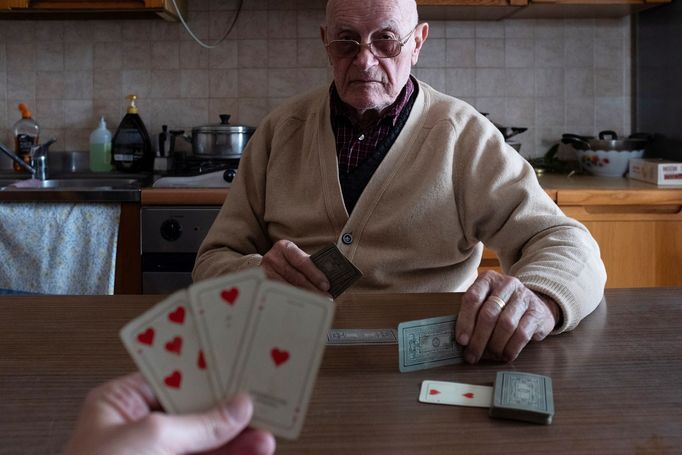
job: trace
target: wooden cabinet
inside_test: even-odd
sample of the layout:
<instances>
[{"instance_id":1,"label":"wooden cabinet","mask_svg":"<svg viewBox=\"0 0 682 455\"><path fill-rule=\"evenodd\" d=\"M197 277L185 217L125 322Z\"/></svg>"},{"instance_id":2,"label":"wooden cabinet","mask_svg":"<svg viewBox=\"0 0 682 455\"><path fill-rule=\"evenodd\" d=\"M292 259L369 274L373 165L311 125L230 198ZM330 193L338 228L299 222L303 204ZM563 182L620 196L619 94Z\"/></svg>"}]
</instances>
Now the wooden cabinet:
<instances>
[{"instance_id":1,"label":"wooden cabinet","mask_svg":"<svg viewBox=\"0 0 682 455\"><path fill-rule=\"evenodd\" d=\"M519 9L527 4L529 0L417 0L418 9L420 18L424 19L447 20L500 20L511 16Z\"/></svg>"},{"instance_id":2,"label":"wooden cabinet","mask_svg":"<svg viewBox=\"0 0 682 455\"><path fill-rule=\"evenodd\" d=\"M140 204L135 202L121 203L121 211L119 225L115 271L115 275L114 294L141 294L142 289L141 280L140 232Z\"/></svg>"},{"instance_id":3,"label":"wooden cabinet","mask_svg":"<svg viewBox=\"0 0 682 455\"><path fill-rule=\"evenodd\" d=\"M19 14L30 14L87 13L109 13L144 14L158 15L166 20L178 20L175 8L171 0L43 0L0 0L0 12ZM186 0L175 0L181 13L186 15Z\"/></svg>"},{"instance_id":4,"label":"wooden cabinet","mask_svg":"<svg viewBox=\"0 0 682 455\"><path fill-rule=\"evenodd\" d=\"M590 231L600 247L602 256L608 275L607 288L678 286L682 285L682 189L662 189L645 191L627 190L618 192L593 190L559 192L557 201L562 210L569 216L581 221Z\"/></svg>"},{"instance_id":5,"label":"wooden cabinet","mask_svg":"<svg viewBox=\"0 0 682 455\"><path fill-rule=\"evenodd\" d=\"M671 0L529 0L528 6L514 13L513 18L517 19L534 18L554 18L577 17L620 17L637 13L638 12L665 3L670 3Z\"/></svg>"},{"instance_id":6,"label":"wooden cabinet","mask_svg":"<svg viewBox=\"0 0 682 455\"><path fill-rule=\"evenodd\" d=\"M604 180L589 177L575 188L557 189L555 200L565 214L583 223L589 230L599 245L608 276L606 288L682 286L682 188L659 188L622 179L606 179L606 184L614 187L603 189L590 189L590 185L597 186ZM492 251L485 249L479 271L490 270L500 271L499 262ZM624 182L619 188L617 182Z\"/></svg>"},{"instance_id":7,"label":"wooden cabinet","mask_svg":"<svg viewBox=\"0 0 682 455\"><path fill-rule=\"evenodd\" d=\"M493 20L506 19L551 18L560 18L571 17L576 18L599 17L620 17L632 14L665 3L670 3L671 0L417 0L420 16L425 19Z\"/></svg>"}]
</instances>

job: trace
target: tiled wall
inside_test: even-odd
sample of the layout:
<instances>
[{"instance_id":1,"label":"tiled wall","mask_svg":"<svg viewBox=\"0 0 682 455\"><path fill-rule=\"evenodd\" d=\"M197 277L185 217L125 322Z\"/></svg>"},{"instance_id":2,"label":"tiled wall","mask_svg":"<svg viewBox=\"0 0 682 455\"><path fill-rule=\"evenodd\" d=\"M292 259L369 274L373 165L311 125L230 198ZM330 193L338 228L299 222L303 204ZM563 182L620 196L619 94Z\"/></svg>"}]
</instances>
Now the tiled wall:
<instances>
[{"instance_id":1,"label":"tiled wall","mask_svg":"<svg viewBox=\"0 0 682 455\"><path fill-rule=\"evenodd\" d=\"M293 94L330 80L330 72L318 30L324 16L323 0L246 0L234 30L221 45L208 51L194 42L179 23L168 23L161 20L0 20L0 137L7 145L13 123L20 117L15 105L25 101L42 127L42 138L57 137L56 151L87 149L88 135L97 125L97 117L103 113L113 133L125 111L127 93L138 94L140 113L151 134L156 135L164 123L177 130L218 121L218 113L232 113L234 123L256 125L271 108ZM494 22L431 21L430 36L413 74L442 91L464 99L499 123L530 128L517 138L522 141L524 156L540 156L564 132L591 134L603 129L613 129L621 133L631 133L631 65L630 18L617 19L509 20ZM235 1L189 0L189 24L198 36L212 43L223 34L233 17ZM0 157L0 167L10 167L9 160Z\"/></svg>"}]
</instances>

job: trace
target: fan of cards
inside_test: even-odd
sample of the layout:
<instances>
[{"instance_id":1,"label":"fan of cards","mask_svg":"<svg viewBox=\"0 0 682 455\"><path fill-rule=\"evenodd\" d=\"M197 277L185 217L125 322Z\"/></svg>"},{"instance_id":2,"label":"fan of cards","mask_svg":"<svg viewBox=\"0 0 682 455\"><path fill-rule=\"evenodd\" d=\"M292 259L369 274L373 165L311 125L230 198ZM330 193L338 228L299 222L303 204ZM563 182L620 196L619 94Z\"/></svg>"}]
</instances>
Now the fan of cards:
<instances>
[{"instance_id":1,"label":"fan of cards","mask_svg":"<svg viewBox=\"0 0 682 455\"><path fill-rule=\"evenodd\" d=\"M260 268L249 270L201 282L173 294L125 326L120 333L121 339L135 362L154 390L162 406L170 413L185 413L203 410L240 391L248 392L254 403L252 426L268 430L281 437L295 439L300 433L334 313L334 305L330 298L308 292L283 283L267 280Z\"/></svg>"}]
</instances>

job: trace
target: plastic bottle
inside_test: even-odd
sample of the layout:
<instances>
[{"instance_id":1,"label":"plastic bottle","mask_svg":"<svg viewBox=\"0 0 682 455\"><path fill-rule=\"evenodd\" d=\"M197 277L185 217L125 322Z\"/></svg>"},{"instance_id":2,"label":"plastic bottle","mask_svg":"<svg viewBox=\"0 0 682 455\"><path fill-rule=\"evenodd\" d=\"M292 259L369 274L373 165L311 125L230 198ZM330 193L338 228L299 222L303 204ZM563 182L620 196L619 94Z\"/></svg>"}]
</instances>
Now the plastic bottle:
<instances>
[{"instance_id":1,"label":"plastic bottle","mask_svg":"<svg viewBox=\"0 0 682 455\"><path fill-rule=\"evenodd\" d=\"M127 98L130 102L127 113L123 118L112 140L112 164L114 164L117 170L127 172L152 171L154 162L154 156L149 135L145 126L141 118L138 113L138 109L135 104L136 96L130 94Z\"/></svg>"},{"instance_id":2,"label":"plastic bottle","mask_svg":"<svg viewBox=\"0 0 682 455\"><path fill-rule=\"evenodd\" d=\"M25 103L20 103L17 108L21 111L22 118L14 124L13 130L15 141L15 154L29 165L31 162L31 147L38 144L39 136L39 126L33 118ZM13 163L14 170L17 172L28 172L16 163Z\"/></svg>"},{"instance_id":3,"label":"plastic bottle","mask_svg":"<svg viewBox=\"0 0 682 455\"><path fill-rule=\"evenodd\" d=\"M89 152L90 170L94 172L107 172L112 170L111 159L111 151L112 137L111 133L107 128L106 122L103 116L101 115L98 128L93 131L90 136L89 147Z\"/></svg>"}]
</instances>

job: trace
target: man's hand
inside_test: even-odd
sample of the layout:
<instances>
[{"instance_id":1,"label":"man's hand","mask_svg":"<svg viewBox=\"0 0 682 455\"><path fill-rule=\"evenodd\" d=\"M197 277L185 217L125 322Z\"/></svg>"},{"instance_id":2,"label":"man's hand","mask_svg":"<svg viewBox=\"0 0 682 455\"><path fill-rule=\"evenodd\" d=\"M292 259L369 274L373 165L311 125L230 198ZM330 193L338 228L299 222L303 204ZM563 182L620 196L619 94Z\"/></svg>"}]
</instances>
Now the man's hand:
<instances>
[{"instance_id":1,"label":"man's hand","mask_svg":"<svg viewBox=\"0 0 682 455\"><path fill-rule=\"evenodd\" d=\"M327 292L330 286L326 277L315 265L310 259L310 256L292 242L287 240L279 240L273 246L262 258L261 265L268 278L285 282L295 286L317 292Z\"/></svg>"},{"instance_id":2,"label":"man's hand","mask_svg":"<svg viewBox=\"0 0 682 455\"><path fill-rule=\"evenodd\" d=\"M132 454L176 454L201 452L221 448L220 454L273 454L275 449L275 438L268 432L246 428L250 420L253 410L251 401L245 396L237 396L205 413L186 415L169 415L151 410L160 408L150 387L138 372L109 382L94 389L88 394L75 430L65 450L66 455L94 454L105 455Z\"/></svg>"},{"instance_id":3,"label":"man's hand","mask_svg":"<svg viewBox=\"0 0 682 455\"><path fill-rule=\"evenodd\" d=\"M464 294L456 324L456 341L465 347L465 360L470 363L477 363L484 354L500 360L513 361L531 339L536 341L543 340L554 328L561 315L561 311L556 303L546 296L537 294L525 287L517 278L490 271L481 274Z\"/></svg>"}]
</instances>

